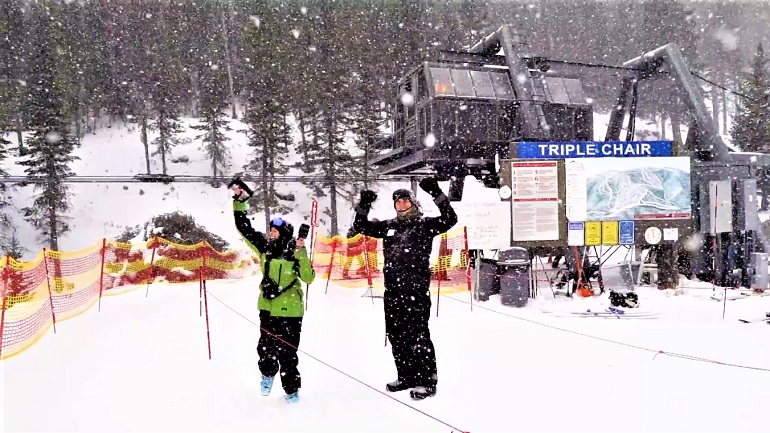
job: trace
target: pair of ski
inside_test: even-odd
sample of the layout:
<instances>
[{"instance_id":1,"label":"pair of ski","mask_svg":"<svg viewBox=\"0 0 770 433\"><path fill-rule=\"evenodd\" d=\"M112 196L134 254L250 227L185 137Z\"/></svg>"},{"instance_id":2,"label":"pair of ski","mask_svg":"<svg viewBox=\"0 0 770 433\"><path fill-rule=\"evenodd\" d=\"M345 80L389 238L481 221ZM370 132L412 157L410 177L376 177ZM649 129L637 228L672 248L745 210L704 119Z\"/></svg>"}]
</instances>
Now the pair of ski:
<instances>
[{"instance_id":1,"label":"pair of ski","mask_svg":"<svg viewBox=\"0 0 770 433\"><path fill-rule=\"evenodd\" d=\"M592 317L626 318L650 318L656 316L656 313L641 312L635 311L628 311L614 307L609 307L602 311L593 311L589 309L584 312L572 312L573 315Z\"/></svg>"},{"instance_id":2,"label":"pair of ski","mask_svg":"<svg viewBox=\"0 0 770 433\"><path fill-rule=\"evenodd\" d=\"M735 296L728 296L726 300L731 301L742 299L748 299L752 297L759 297L770 296L770 291L764 292L743 292ZM725 301L725 297L711 296L710 299L720 302Z\"/></svg>"},{"instance_id":3,"label":"pair of ski","mask_svg":"<svg viewBox=\"0 0 770 433\"><path fill-rule=\"evenodd\" d=\"M752 323L765 322L770 323L770 312L767 312L764 317L752 319L740 319L738 320L742 323Z\"/></svg>"}]
</instances>

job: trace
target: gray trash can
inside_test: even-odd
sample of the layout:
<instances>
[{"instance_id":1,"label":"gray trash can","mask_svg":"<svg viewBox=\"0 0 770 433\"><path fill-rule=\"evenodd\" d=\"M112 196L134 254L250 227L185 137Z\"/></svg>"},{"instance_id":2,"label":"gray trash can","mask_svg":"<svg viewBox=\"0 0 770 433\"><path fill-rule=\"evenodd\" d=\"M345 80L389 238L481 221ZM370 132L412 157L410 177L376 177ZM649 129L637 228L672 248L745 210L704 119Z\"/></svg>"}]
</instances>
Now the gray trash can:
<instances>
[{"instance_id":1,"label":"gray trash can","mask_svg":"<svg viewBox=\"0 0 770 433\"><path fill-rule=\"evenodd\" d=\"M640 262L634 262L624 261L619 264L620 278L621 276L622 283L627 290L634 291L638 277L640 266ZM605 282L606 285L606 279Z\"/></svg>"},{"instance_id":2,"label":"gray trash can","mask_svg":"<svg viewBox=\"0 0 770 433\"><path fill-rule=\"evenodd\" d=\"M514 247L509 249L499 251L498 266L500 274L499 279L501 300L502 304L521 308L526 306L528 302L530 291L530 259L529 254L526 249L519 247Z\"/></svg>"},{"instance_id":3,"label":"gray trash can","mask_svg":"<svg viewBox=\"0 0 770 433\"><path fill-rule=\"evenodd\" d=\"M478 301L488 301L490 296L499 293L500 289L499 285L499 281L497 273L497 262L493 259L480 258L480 265L473 269L473 283L475 286L474 295L474 299Z\"/></svg>"}]
</instances>

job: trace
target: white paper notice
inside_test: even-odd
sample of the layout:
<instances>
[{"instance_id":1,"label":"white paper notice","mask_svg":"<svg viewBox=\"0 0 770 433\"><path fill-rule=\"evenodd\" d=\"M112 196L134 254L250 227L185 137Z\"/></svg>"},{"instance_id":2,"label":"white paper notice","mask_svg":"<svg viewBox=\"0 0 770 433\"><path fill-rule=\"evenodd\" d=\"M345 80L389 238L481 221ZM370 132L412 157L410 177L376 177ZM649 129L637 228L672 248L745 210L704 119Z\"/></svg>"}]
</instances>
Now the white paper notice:
<instances>
[{"instance_id":1,"label":"white paper notice","mask_svg":"<svg viewBox=\"0 0 770 433\"><path fill-rule=\"evenodd\" d=\"M452 205L458 216L458 225L467 227L469 249L502 249L510 247L511 233L511 215L508 202L500 201L491 203L453 202Z\"/></svg>"},{"instance_id":2,"label":"white paper notice","mask_svg":"<svg viewBox=\"0 0 770 433\"><path fill-rule=\"evenodd\" d=\"M664 228L663 231L663 240L668 241L674 241L678 240L678 229L676 228Z\"/></svg>"},{"instance_id":3,"label":"white paper notice","mask_svg":"<svg viewBox=\"0 0 770 433\"><path fill-rule=\"evenodd\" d=\"M587 177L585 165L580 159L565 159L565 186L566 216L569 221L585 221L587 218Z\"/></svg>"},{"instance_id":4,"label":"white paper notice","mask_svg":"<svg viewBox=\"0 0 770 433\"><path fill-rule=\"evenodd\" d=\"M557 163L552 161L536 162L512 162L512 237L514 241L559 240L558 200L558 176Z\"/></svg>"}]
</instances>

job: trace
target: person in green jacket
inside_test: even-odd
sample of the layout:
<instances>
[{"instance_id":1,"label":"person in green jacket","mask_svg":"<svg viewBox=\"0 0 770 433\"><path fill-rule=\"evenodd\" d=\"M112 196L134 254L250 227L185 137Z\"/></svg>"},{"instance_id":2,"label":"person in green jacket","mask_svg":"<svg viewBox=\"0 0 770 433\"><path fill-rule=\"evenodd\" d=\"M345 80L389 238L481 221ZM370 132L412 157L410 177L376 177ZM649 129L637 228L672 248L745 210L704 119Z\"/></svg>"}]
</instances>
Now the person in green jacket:
<instances>
[{"instance_id":1,"label":"person in green jacket","mask_svg":"<svg viewBox=\"0 0 770 433\"><path fill-rule=\"evenodd\" d=\"M261 331L258 346L259 361L258 366L262 374L261 393L265 396L269 395L276 375L280 368L282 385L288 402L296 402L299 398L298 392L301 386L301 378L298 368L297 350L299 345L304 309L304 294L301 282L311 284L315 276L303 239L293 239L293 226L281 218L275 218L271 221L268 235L254 230L246 214L248 194L236 185L234 187L233 208L236 227L247 243L259 255L263 278L260 284L260 293L258 304Z\"/></svg>"}]
</instances>

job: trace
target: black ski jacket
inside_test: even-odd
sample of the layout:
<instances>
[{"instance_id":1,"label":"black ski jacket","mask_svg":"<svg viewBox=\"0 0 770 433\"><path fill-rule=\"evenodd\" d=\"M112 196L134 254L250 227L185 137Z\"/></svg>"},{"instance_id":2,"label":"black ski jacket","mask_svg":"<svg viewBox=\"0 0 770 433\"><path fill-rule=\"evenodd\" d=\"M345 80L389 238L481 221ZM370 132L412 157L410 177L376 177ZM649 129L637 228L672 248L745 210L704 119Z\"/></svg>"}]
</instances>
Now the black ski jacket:
<instances>
[{"instance_id":1,"label":"black ski jacket","mask_svg":"<svg viewBox=\"0 0 770 433\"><path fill-rule=\"evenodd\" d=\"M458 218L447 197L443 194L434 200L441 211L441 215L437 217L419 217L403 220L397 218L374 222L368 219L368 212L364 213L358 207L353 226L356 231L366 236L383 239L384 255L384 267L383 271L385 290L415 291L421 294L429 289L431 276L430 259L434 237L451 229L457 223Z\"/></svg>"}]
</instances>

